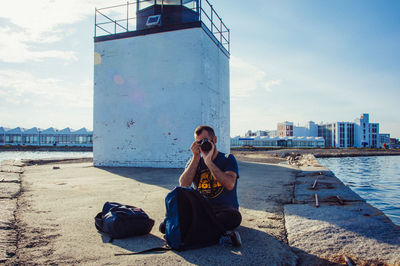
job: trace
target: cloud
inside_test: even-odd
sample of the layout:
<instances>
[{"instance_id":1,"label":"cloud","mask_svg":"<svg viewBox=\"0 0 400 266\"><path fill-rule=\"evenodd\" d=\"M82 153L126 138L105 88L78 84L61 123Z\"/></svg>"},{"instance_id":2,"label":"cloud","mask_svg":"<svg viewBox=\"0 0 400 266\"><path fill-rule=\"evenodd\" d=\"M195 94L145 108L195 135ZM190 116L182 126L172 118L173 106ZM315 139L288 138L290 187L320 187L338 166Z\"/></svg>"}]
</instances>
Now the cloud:
<instances>
[{"instance_id":1,"label":"cloud","mask_svg":"<svg viewBox=\"0 0 400 266\"><path fill-rule=\"evenodd\" d=\"M89 16L93 16L95 7L105 7L123 3L121 0L87 0L83 1L79 0L21 0L19 1L8 1L7 4L3 4L0 10L0 17L7 19L13 24L16 25L25 30L40 36L44 33L53 32L59 25L73 24L82 20Z\"/></svg>"},{"instance_id":2,"label":"cloud","mask_svg":"<svg viewBox=\"0 0 400 266\"><path fill-rule=\"evenodd\" d=\"M92 99L93 83L89 80L85 80L77 85L70 84L66 81L50 78L40 78L30 73L17 70L0 70L0 101L3 104L13 105L13 109L25 108L27 104L34 106L36 108L46 109L50 112L57 109L88 108L92 108Z\"/></svg>"},{"instance_id":3,"label":"cloud","mask_svg":"<svg viewBox=\"0 0 400 266\"><path fill-rule=\"evenodd\" d=\"M263 86L267 91L271 91L272 89L272 87L277 86L281 84L281 81L279 80L271 80L266 82L265 82Z\"/></svg>"},{"instance_id":4,"label":"cloud","mask_svg":"<svg viewBox=\"0 0 400 266\"><path fill-rule=\"evenodd\" d=\"M232 56L231 59L231 96L235 98L238 97L244 97L248 96L251 92L259 89L263 89L269 92L275 86L280 85L281 81L279 80L268 80L265 72L261 69L247 62L242 59Z\"/></svg>"},{"instance_id":5,"label":"cloud","mask_svg":"<svg viewBox=\"0 0 400 266\"><path fill-rule=\"evenodd\" d=\"M15 63L20 63L32 60L39 61L49 58L56 58L69 61L77 59L74 51L63 51L55 49L49 49L43 46L38 46L38 44L54 43L61 40L70 34L70 31L65 30L62 26L71 25L81 21L89 16L93 16L95 6L102 7L112 5L116 3L120 4L122 1L90 0L85 1L75 0L23 0L21 1L7 1L7 4L3 4L0 9L0 15L3 27L0 28L0 60L4 62Z\"/></svg>"},{"instance_id":6,"label":"cloud","mask_svg":"<svg viewBox=\"0 0 400 266\"><path fill-rule=\"evenodd\" d=\"M68 127L77 128L85 127L92 128L93 106L93 82L89 79L80 81L75 84L69 83L68 80L62 80L51 78L41 78L24 71L12 70L0 70L0 120L3 126L13 127L20 126L29 128L35 126L46 128L53 126L60 128Z\"/></svg>"},{"instance_id":7,"label":"cloud","mask_svg":"<svg viewBox=\"0 0 400 266\"><path fill-rule=\"evenodd\" d=\"M69 61L78 61L74 51L65 51L50 49L52 50L38 51L33 51L27 43L31 42L32 43L51 41L50 38L56 38L53 36L46 40L35 40L35 37L21 32L14 32L8 27L0 27L0 60L4 62L11 63L19 63L24 62L29 60L36 61L41 61L47 58L57 58Z\"/></svg>"}]
</instances>

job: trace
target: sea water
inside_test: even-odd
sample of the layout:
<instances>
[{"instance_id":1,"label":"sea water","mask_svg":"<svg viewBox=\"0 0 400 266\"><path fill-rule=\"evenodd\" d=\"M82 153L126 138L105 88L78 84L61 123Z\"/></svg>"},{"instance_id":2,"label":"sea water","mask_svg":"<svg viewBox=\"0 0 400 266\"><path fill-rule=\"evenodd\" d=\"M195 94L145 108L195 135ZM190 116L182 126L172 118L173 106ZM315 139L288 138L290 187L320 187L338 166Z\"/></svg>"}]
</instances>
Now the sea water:
<instances>
[{"instance_id":1,"label":"sea water","mask_svg":"<svg viewBox=\"0 0 400 266\"><path fill-rule=\"evenodd\" d=\"M89 158L93 157L93 152L70 152L48 151L0 151L0 161L12 159L12 160L29 159L36 159L57 158Z\"/></svg>"},{"instance_id":2,"label":"sea water","mask_svg":"<svg viewBox=\"0 0 400 266\"><path fill-rule=\"evenodd\" d=\"M370 204L384 212L395 224L400 225L400 156L375 156L373 157L355 157L333 158L319 158L318 161L330 169L344 184L348 186Z\"/></svg>"}]
</instances>

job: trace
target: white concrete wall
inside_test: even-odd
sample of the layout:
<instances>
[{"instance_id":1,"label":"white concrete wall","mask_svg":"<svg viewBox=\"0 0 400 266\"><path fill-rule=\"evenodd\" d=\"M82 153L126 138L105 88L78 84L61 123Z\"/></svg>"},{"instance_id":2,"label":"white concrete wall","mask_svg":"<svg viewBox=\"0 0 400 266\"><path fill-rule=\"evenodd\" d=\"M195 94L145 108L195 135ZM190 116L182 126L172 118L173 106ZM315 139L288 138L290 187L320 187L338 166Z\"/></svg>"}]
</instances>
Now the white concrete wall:
<instances>
[{"instance_id":1,"label":"white concrete wall","mask_svg":"<svg viewBox=\"0 0 400 266\"><path fill-rule=\"evenodd\" d=\"M202 124L213 126L218 138L218 149L224 152L229 152L230 145L229 110L229 59L206 34L202 28L187 29L95 43L94 90L94 165L102 166L168 167L167 168L183 167L191 155L190 146L193 141L194 128Z\"/></svg>"}]
</instances>

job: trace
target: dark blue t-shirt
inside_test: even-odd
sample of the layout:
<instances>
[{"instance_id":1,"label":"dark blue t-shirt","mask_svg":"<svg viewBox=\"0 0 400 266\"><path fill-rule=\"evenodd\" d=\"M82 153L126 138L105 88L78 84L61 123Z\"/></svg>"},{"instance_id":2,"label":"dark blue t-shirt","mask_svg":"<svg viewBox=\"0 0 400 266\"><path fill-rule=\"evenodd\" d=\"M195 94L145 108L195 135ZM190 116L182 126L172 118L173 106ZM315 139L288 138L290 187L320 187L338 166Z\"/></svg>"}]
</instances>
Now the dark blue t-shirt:
<instances>
[{"instance_id":1,"label":"dark blue t-shirt","mask_svg":"<svg viewBox=\"0 0 400 266\"><path fill-rule=\"evenodd\" d=\"M212 174L204 162L203 158L200 159L199 165L195 176L193 181L195 188L201 192L206 198L208 198L212 205L220 205L229 206L233 207L237 209L239 206L237 196L237 180L239 177L238 167L237 162L235 158L232 154L226 154L219 152L217 156L213 161L216 166L223 172L230 171L237 173L237 178L235 184L234 189L230 191L223 187L216 179ZM189 166L190 160L188 164Z\"/></svg>"}]
</instances>

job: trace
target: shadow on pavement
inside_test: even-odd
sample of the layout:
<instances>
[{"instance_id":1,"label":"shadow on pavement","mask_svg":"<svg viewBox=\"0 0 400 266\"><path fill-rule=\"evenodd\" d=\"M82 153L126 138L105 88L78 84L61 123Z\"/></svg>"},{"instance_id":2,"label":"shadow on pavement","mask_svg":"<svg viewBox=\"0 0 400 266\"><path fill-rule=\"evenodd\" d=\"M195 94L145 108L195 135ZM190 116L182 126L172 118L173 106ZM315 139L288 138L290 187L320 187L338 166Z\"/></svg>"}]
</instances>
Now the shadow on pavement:
<instances>
[{"instance_id":1,"label":"shadow on pavement","mask_svg":"<svg viewBox=\"0 0 400 266\"><path fill-rule=\"evenodd\" d=\"M187 262L197 265L227 265L231 264L236 265L281 265L283 261L288 265L296 265L297 258L288 245L261 231L249 227L239 226L238 231L242 237L243 246L238 248L228 245L216 245L203 248L183 251L164 251L167 252L172 252L183 258ZM127 254L131 252L136 252L156 247L160 247L165 244L165 240L153 235L144 236L115 240L109 244L118 246L126 250ZM126 255L129 256L143 256L155 254L160 254L160 252L151 252L143 254L137 255ZM108 242L107 236L103 241ZM322 263L327 261L319 260Z\"/></svg>"},{"instance_id":2,"label":"shadow on pavement","mask_svg":"<svg viewBox=\"0 0 400 266\"><path fill-rule=\"evenodd\" d=\"M155 185L171 190L175 188L175 187L179 185L179 176L183 173L184 169L180 168L174 168L170 169L164 168L141 168L119 167L96 167L96 168L104 170L113 174L132 179L147 184Z\"/></svg>"}]
</instances>

